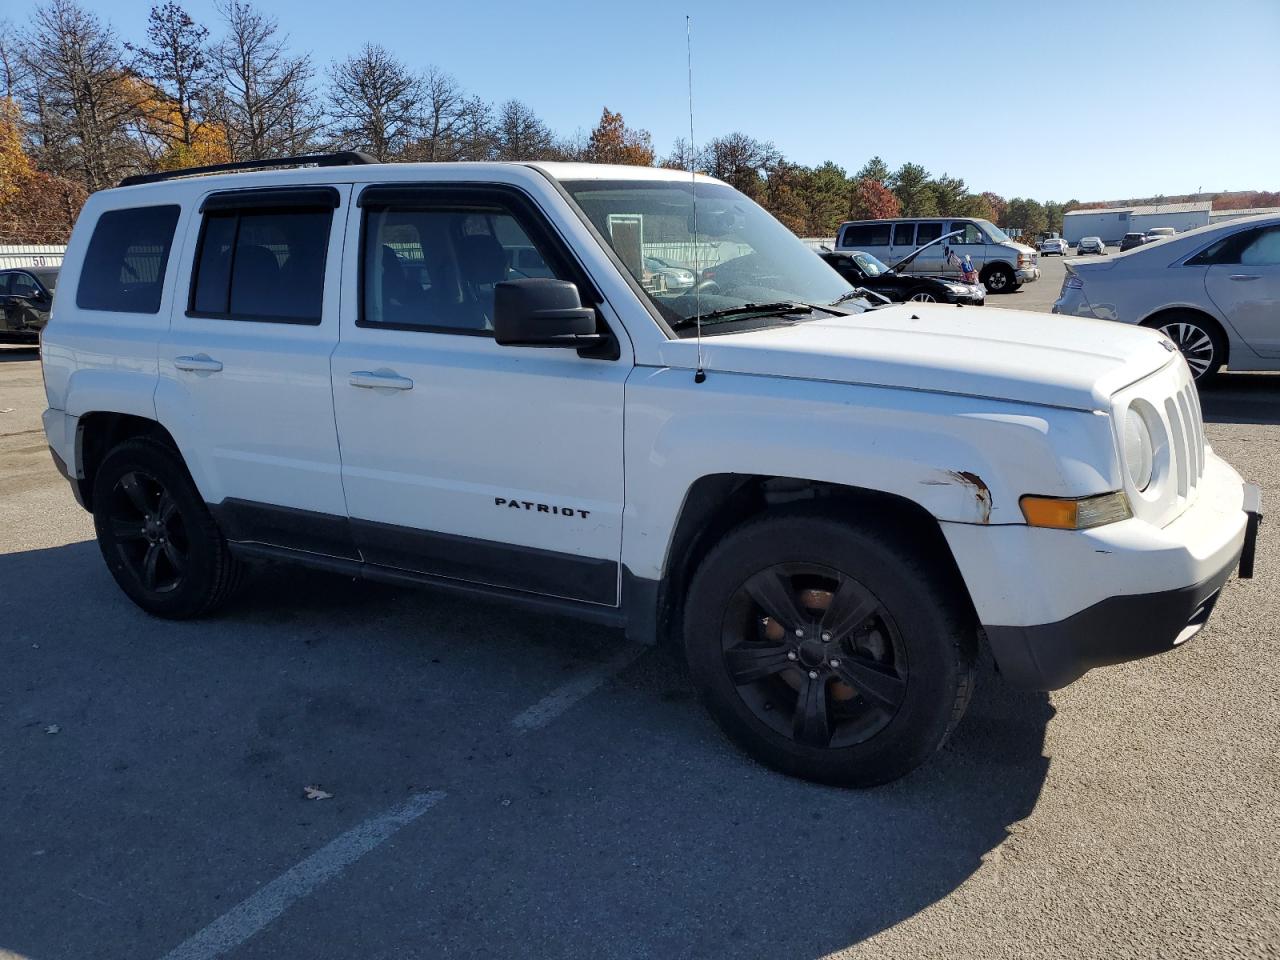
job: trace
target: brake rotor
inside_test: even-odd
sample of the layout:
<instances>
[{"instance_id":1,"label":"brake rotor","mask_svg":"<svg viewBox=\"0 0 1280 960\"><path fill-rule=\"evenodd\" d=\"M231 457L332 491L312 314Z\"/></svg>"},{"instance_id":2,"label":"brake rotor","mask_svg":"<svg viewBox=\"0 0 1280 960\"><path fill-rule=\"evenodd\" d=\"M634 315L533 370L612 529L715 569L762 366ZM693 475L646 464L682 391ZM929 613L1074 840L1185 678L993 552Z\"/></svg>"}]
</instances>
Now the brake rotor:
<instances>
[{"instance_id":1,"label":"brake rotor","mask_svg":"<svg viewBox=\"0 0 1280 960\"><path fill-rule=\"evenodd\" d=\"M800 605L818 614L818 618L829 609L834 596L832 591L814 588L807 588L799 591L797 598ZM832 680L829 684L829 690L833 699L840 702L848 702L859 696L854 688L840 680ZM764 636L771 641L780 642L786 638L786 632L782 625L766 615L762 620ZM800 680L799 671L785 670L779 676L797 693L800 688Z\"/></svg>"}]
</instances>

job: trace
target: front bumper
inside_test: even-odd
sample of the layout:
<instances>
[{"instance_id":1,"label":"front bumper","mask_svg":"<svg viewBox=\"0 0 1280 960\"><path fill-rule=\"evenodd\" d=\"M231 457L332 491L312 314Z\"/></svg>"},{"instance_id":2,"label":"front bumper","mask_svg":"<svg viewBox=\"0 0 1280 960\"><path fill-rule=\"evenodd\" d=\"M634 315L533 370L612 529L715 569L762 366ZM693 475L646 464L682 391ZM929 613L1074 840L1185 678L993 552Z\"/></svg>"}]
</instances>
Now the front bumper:
<instances>
[{"instance_id":1,"label":"front bumper","mask_svg":"<svg viewBox=\"0 0 1280 960\"><path fill-rule=\"evenodd\" d=\"M1040 269L1036 266L1018 268L1015 275L1018 283L1024 283L1039 280L1041 275Z\"/></svg>"},{"instance_id":2,"label":"front bumper","mask_svg":"<svg viewBox=\"0 0 1280 960\"><path fill-rule=\"evenodd\" d=\"M1092 668L1151 656L1182 644L1203 627L1224 584L1238 567L1242 578L1251 576L1261 509L1257 487L1244 483L1230 467L1210 453L1200 498L1163 529L1136 518L1079 532L1053 531L1014 524L988 527L947 523L941 525L967 584L1001 674L1013 685L1034 689L1056 689L1070 683Z\"/></svg>"}]
</instances>

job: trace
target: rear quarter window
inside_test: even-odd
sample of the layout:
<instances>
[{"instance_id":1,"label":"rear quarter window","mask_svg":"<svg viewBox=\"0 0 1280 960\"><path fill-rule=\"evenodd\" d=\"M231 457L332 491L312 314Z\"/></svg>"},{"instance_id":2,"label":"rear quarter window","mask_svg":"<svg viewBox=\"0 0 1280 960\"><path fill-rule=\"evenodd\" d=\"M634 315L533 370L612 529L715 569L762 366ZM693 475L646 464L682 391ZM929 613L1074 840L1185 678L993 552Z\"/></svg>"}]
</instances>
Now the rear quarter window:
<instances>
[{"instance_id":1,"label":"rear quarter window","mask_svg":"<svg viewBox=\"0 0 1280 960\"><path fill-rule=\"evenodd\" d=\"M95 225L81 270L76 299L77 306L82 309L128 313L155 314L159 312L164 279L180 209L176 204L107 211L102 214Z\"/></svg>"},{"instance_id":2,"label":"rear quarter window","mask_svg":"<svg viewBox=\"0 0 1280 960\"><path fill-rule=\"evenodd\" d=\"M887 223L878 224L856 224L846 227L841 245L847 247L863 247L886 246L890 245L890 237L891 225Z\"/></svg>"}]
</instances>

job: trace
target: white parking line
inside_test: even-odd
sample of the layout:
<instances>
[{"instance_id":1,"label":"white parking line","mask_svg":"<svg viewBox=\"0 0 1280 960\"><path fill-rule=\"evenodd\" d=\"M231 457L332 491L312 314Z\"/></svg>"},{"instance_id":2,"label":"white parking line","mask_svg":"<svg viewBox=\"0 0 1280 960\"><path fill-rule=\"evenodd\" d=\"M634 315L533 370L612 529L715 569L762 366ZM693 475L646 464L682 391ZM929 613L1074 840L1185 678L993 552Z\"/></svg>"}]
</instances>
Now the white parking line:
<instances>
[{"instance_id":1,"label":"white parking line","mask_svg":"<svg viewBox=\"0 0 1280 960\"><path fill-rule=\"evenodd\" d=\"M554 690L541 700L517 715L512 722L517 731L523 733L544 727L577 703L595 691L609 679L627 667L651 648L645 647L625 649L613 658L597 667L577 676Z\"/></svg>"},{"instance_id":2,"label":"white parking line","mask_svg":"<svg viewBox=\"0 0 1280 960\"><path fill-rule=\"evenodd\" d=\"M434 791L413 796L402 804L347 831L267 884L167 954L162 960L210 960L238 946L258 933L295 902L338 875L347 867L424 814L445 796L444 792Z\"/></svg>"}]
</instances>

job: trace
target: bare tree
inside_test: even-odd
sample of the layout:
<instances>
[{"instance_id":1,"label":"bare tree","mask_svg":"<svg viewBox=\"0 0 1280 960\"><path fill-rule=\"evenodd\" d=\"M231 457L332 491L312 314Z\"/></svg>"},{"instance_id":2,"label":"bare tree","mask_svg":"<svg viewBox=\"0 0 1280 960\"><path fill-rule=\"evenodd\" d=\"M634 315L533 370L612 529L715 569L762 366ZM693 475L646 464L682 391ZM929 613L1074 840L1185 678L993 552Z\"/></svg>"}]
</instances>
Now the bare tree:
<instances>
[{"instance_id":1,"label":"bare tree","mask_svg":"<svg viewBox=\"0 0 1280 960\"><path fill-rule=\"evenodd\" d=\"M706 145L704 163L707 172L713 176L723 180L754 199L760 199L764 186L764 178L769 171L783 162L782 154L772 142L760 141L740 132L736 132L710 140Z\"/></svg>"},{"instance_id":2,"label":"bare tree","mask_svg":"<svg viewBox=\"0 0 1280 960\"><path fill-rule=\"evenodd\" d=\"M310 87L313 71L308 56L292 57L286 50L287 37L280 34L277 21L241 0L220 0L218 10L226 22L227 33L210 51L222 88L214 95L212 112L225 128L232 159L262 159L309 149L322 125L312 105Z\"/></svg>"},{"instance_id":3,"label":"bare tree","mask_svg":"<svg viewBox=\"0 0 1280 960\"><path fill-rule=\"evenodd\" d=\"M494 125L494 160L531 160L552 158L555 151L555 138L550 130L527 105L513 98L500 105Z\"/></svg>"},{"instance_id":4,"label":"bare tree","mask_svg":"<svg viewBox=\"0 0 1280 960\"><path fill-rule=\"evenodd\" d=\"M164 4L152 7L148 18L147 43L141 46L126 43L125 47L133 54L132 67L138 76L152 84L168 102L161 109L153 110L149 125L168 147L180 144L189 148L193 146L200 123L198 113L207 96L211 81L211 66L206 45L209 29L197 23L174 0L167 0Z\"/></svg>"},{"instance_id":5,"label":"bare tree","mask_svg":"<svg viewBox=\"0 0 1280 960\"><path fill-rule=\"evenodd\" d=\"M380 45L366 44L359 53L331 67L329 93L330 134L343 146L365 150L381 161L386 161L403 152L421 126L420 106L426 98L426 84Z\"/></svg>"},{"instance_id":6,"label":"bare tree","mask_svg":"<svg viewBox=\"0 0 1280 960\"><path fill-rule=\"evenodd\" d=\"M19 42L18 33L12 22L7 19L0 19L0 99L17 101L20 79L20 63L17 53Z\"/></svg>"},{"instance_id":7,"label":"bare tree","mask_svg":"<svg viewBox=\"0 0 1280 960\"><path fill-rule=\"evenodd\" d=\"M22 42L21 63L24 74L22 102L34 121L31 132L37 162L48 172L77 179L91 191L110 185L139 162L139 150L127 133L140 108L140 90L129 79L123 64L121 48L110 28L71 0L52 0L36 10Z\"/></svg>"},{"instance_id":8,"label":"bare tree","mask_svg":"<svg viewBox=\"0 0 1280 960\"><path fill-rule=\"evenodd\" d=\"M462 89L451 75L434 67L429 67L421 79L420 133L405 151L408 158L421 161L460 160L462 133L468 101Z\"/></svg>"}]
</instances>

